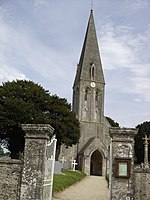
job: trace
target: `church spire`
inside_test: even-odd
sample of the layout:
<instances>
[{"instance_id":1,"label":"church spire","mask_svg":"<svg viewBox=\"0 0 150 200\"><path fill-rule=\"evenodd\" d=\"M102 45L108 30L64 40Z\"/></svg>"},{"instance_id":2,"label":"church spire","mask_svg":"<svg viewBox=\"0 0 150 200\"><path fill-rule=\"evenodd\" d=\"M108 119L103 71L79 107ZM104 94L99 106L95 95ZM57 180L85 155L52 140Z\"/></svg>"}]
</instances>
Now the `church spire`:
<instances>
[{"instance_id":1,"label":"church spire","mask_svg":"<svg viewBox=\"0 0 150 200\"><path fill-rule=\"evenodd\" d=\"M105 83L104 78L102 67L99 50L97 38L96 32L94 19L93 14L93 10L91 9L90 15L87 28L85 37L81 54L79 62L76 76L74 84L75 84L82 79L91 81L90 80L90 73L87 72L89 72L92 65L94 64L94 65L96 69L95 77L95 81L98 82Z\"/></svg>"}]
</instances>

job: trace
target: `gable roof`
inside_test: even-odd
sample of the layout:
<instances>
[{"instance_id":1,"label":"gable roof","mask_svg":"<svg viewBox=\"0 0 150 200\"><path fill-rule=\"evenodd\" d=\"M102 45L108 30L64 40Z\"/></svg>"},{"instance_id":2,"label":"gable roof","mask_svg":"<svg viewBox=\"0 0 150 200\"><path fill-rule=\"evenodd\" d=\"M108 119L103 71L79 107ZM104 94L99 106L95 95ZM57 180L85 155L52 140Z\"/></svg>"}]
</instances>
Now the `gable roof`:
<instances>
[{"instance_id":1,"label":"gable roof","mask_svg":"<svg viewBox=\"0 0 150 200\"><path fill-rule=\"evenodd\" d=\"M96 137L93 137L89 139L82 148L79 153L79 155L83 154L84 152L89 146L93 141L95 138Z\"/></svg>"}]
</instances>

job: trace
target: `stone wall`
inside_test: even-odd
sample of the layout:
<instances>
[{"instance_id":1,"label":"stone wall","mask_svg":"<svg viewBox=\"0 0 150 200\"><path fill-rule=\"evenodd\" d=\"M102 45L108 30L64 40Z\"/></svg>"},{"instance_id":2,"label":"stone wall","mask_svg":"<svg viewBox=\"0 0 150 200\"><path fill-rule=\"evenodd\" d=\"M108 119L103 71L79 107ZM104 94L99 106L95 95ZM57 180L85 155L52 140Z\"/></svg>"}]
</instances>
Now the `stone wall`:
<instances>
[{"instance_id":1,"label":"stone wall","mask_svg":"<svg viewBox=\"0 0 150 200\"><path fill-rule=\"evenodd\" d=\"M17 160L9 159L11 160L0 160L0 199L3 200L19 200L20 191L21 173L22 169L22 165L21 161Z\"/></svg>"},{"instance_id":2,"label":"stone wall","mask_svg":"<svg viewBox=\"0 0 150 200\"><path fill-rule=\"evenodd\" d=\"M150 200L150 169L135 169L134 172L134 176L135 184L134 182L135 194L135 199L138 200Z\"/></svg>"},{"instance_id":3,"label":"stone wall","mask_svg":"<svg viewBox=\"0 0 150 200\"><path fill-rule=\"evenodd\" d=\"M134 176L133 172L134 166L134 138L137 132L137 130L136 129L118 128L111 128L110 131L110 135L112 138L111 148L112 150L110 157L111 157L110 161L111 165L110 166L112 173L110 177L111 184L110 187L111 195L110 193L111 199L112 200L120 200L133 199L134 197L134 190L133 186L134 180ZM120 172L120 166L122 165L127 165L127 175L122 175Z\"/></svg>"},{"instance_id":4,"label":"stone wall","mask_svg":"<svg viewBox=\"0 0 150 200\"><path fill-rule=\"evenodd\" d=\"M8 158L2 158L0 161L0 200L43 200L43 187L45 171L46 149L47 142L48 142L53 134L54 129L50 125L44 124L26 124L21 126L26 133L25 140L24 162L23 160L23 164L21 160L15 160Z\"/></svg>"},{"instance_id":5,"label":"stone wall","mask_svg":"<svg viewBox=\"0 0 150 200\"><path fill-rule=\"evenodd\" d=\"M26 132L25 139L24 162L22 177L21 184L21 191L20 200L42 200L43 192L43 188L45 172L46 156L46 147L47 143L50 139L50 138L53 134L54 129L49 125L43 124L22 124L22 129Z\"/></svg>"}]
</instances>

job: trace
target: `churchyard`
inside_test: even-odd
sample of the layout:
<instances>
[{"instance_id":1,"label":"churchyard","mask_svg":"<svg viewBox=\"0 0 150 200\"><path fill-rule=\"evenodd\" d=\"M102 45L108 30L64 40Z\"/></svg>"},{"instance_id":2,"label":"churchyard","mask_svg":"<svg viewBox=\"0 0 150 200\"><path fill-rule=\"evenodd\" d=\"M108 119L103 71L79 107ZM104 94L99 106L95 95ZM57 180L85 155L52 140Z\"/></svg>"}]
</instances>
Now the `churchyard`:
<instances>
[{"instance_id":1,"label":"churchyard","mask_svg":"<svg viewBox=\"0 0 150 200\"><path fill-rule=\"evenodd\" d=\"M85 178L86 175L85 174L81 172L76 170L77 171L69 170L62 170L62 173L60 174L54 174L53 190L53 193L62 191L72 185L78 182L79 181L80 181L84 178Z\"/></svg>"},{"instance_id":2,"label":"churchyard","mask_svg":"<svg viewBox=\"0 0 150 200\"><path fill-rule=\"evenodd\" d=\"M77 164L76 160L72 158L72 159L68 161L70 164L71 172L64 171L70 178L70 180L64 180L68 177L62 174L61 170L65 165L66 159L62 158L59 162L57 160L55 170L54 172L56 140L53 134L53 128L49 125L43 125L27 124L21 126L26 133L24 158L23 162L20 160L8 159L0 160L0 185L1 189L0 192L1 200L26 200L30 199L35 200L50 200L52 197L52 186L54 173L57 173L56 177L56 181L54 184L54 191L60 191L63 184L63 179L65 184L64 188L67 187L75 181L84 177L84 174L74 171ZM145 147L145 152L144 163L139 166L134 167L134 138L137 132L137 129L114 128L110 128L110 135L112 139L110 153L110 163L109 186L109 199L116 200L116 199L121 200L131 199L140 200L150 200L150 170L148 160L148 143L149 139L146 135L143 139ZM51 134L51 141L48 139Z\"/></svg>"}]
</instances>

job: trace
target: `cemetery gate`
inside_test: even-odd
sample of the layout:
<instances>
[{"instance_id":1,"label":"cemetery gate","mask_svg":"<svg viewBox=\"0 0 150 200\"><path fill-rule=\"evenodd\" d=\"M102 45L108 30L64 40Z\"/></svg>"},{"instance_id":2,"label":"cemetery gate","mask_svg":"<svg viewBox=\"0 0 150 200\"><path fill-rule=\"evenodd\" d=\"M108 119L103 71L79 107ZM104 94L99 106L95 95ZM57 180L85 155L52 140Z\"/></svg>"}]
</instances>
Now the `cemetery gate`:
<instances>
[{"instance_id":1,"label":"cemetery gate","mask_svg":"<svg viewBox=\"0 0 150 200\"><path fill-rule=\"evenodd\" d=\"M54 135L49 143L47 144L46 153L45 174L43 188L43 200L51 200L52 198L52 194L53 180L54 168L55 164L55 160L56 146L57 140Z\"/></svg>"}]
</instances>

